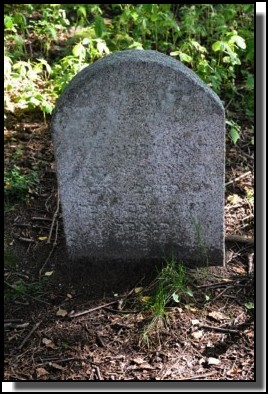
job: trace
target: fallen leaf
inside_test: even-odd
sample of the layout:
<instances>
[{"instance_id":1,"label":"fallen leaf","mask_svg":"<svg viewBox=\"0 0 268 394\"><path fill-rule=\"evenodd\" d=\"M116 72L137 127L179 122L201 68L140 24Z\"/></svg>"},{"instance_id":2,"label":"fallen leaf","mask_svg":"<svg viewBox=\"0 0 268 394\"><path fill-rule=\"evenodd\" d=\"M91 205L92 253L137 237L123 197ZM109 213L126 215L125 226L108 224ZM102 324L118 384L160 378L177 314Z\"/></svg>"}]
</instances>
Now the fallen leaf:
<instances>
[{"instance_id":1,"label":"fallen leaf","mask_svg":"<svg viewBox=\"0 0 268 394\"><path fill-rule=\"evenodd\" d=\"M229 318L229 317L222 313L221 312L213 311L212 313L211 311L208 315L208 316L213 318L214 319L218 321L221 320L228 320Z\"/></svg>"},{"instance_id":2,"label":"fallen leaf","mask_svg":"<svg viewBox=\"0 0 268 394\"><path fill-rule=\"evenodd\" d=\"M37 238L41 241L47 240L49 238L46 236L41 236Z\"/></svg>"},{"instance_id":3,"label":"fallen leaf","mask_svg":"<svg viewBox=\"0 0 268 394\"><path fill-rule=\"evenodd\" d=\"M138 287L134 289L135 294L137 294L141 292L142 292L143 288L144 287Z\"/></svg>"},{"instance_id":4,"label":"fallen leaf","mask_svg":"<svg viewBox=\"0 0 268 394\"><path fill-rule=\"evenodd\" d=\"M53 271L47 271L47 273L46 271L44 275L46 276L50 276L55 272Z\"/></svg>"},{"instance_id":5,"label":"fallen leaf","mask_svg":"<svg viewBox=\"0 0 268 394\"><path fill-rule=\"evenodd\" d=\"M198 339L202 337L203 335L203 331L201 330L197 331L196 331L191 334L194 339Z\"/></svg>"},{"instance_id":6,"label":"fallen leaf","mask_svg":"<svg viewBox=\"0 0 268 394\"><path fill-rule=\"evenodd\" d=\"M60 308L59 309L56 314L58 316L64 317L69 313L65 310Z\"/></svg>"},{"instance_id":7,"label":"fallen leaf","mask_svg":"<svg viewBox=\"0 0 268 394\"><path fill-rule=\"evenodd\" d=\"M139 368L146 369L154 369L151 365L145 362L146 363L139 364Z\"/></svg>"},{"instance_id":8,"label":"fallen leaf","mask_svg":"<svg viewBox=\"0 0 268 394\"><path fill-rule=\"evenodd\" d=\"M197 309L192 307L190 307L190 311L193 312L197 312Z\"/></svg>"},{"instance_id":9,"label":"fallen leaf","mask_svg":"<svg viewBox=\"0 0 268 394\"><path fill-rule=\"evenodd\" d=\"M192 312L197 312L197 309L193 307L189 304L187 304L183 307L185 307L185 309L190 310Z\"/></svg>"},{"instance_id":10,"label":"fallen leaf","mask_svg":"<svg viewBox=\"0 0 268 394\"><path fill-rule=\"evenodd\" d=\"M208 360L207 359L209 365L216 365L220 364L220 360L212 357L209 357Z\"/></svg>"},{"instance_id":11,"label":"fallen leaf","mask_svg":"<svg viewBox=\"0 0 268 394\"><path fill-rule=\"evenodd\" d=\"M172 297L174 301L174 302L179 303L180 301L178 294L174 293L173 292Z\"/></svg>"},{"instance_id":12,"label":"fallen leaf","mask_svg":"<svg viewBox=\"0 0 268 394\"><path fill-rule=\"evenodd\" d=\"M137 364L140 364L145 363L144 359L140 357L138 357L132 360L132 361Z\"/></svg>"},{"instance_id":13,"label":"fallen leaf","mask_svg":"<svg viewBox=\"0 0 268 394\"><path fill-rule=\"evenodd\" d=\"M245 268L243 267L236 266L232 264L233 265L230 265L231 270L235 272L236 273L245 275L243 274L247 274L247 272Z\"/></svg>"},{"instance_id":14,"label":"fallen leaf","mask_svg":"<svg viewBox=\"0 0 268 394\"><path fill-rule=\"evenodd\" d=\"M51 362L51 363L48 364L56 369L60 370L64 370L65 368L62 366L56 363Z\"/></svg>"},{"instance_id":15,"label":"fallen leaf","mask_svg":"<svg viewBox=\"0 0 268 394\"><path fill-rule=\"evenodd\" d=\"M149 302L151 300L151 296L143 296L142 298L141 296L141 301L144 302Z\"/></svg>"},{"instance_id":16,"label":"fallen leaf","mask_svg":"<svg viewBox=\"0 0 268 394\"><path fill-rule=\"evenodd\" d=\"M193 319L192 321L191 319L191 324L194 325L199 325L200 324L199 320L195 319Z\"/></svg>"},{"instance_id":17,"label":"fallen leaf","mask_svg":"<svg viewBox=\"0 0 268 394\"><path fill-rule=\"evenodd\" d=\"M49 372L43 368L41 367L39 368L37 368L36 371L37 377L39 377L49 374Z\"/></svg>"},{"instance_id":18,"label":"fallen leaf","mask_svg":"<svg viewBox=\"0 0 268 394\"><path fill-rule=\"evenodd\" d=\"M229 370L225 373L229 376L232 375L236 375L240 373L241 373L242 370L240 369L234 368Z\"/></svg>"},{"instance_id":19,"label":"fallen leaf","mask_svg":"<svg viewBox=\"0 0 268 394\"><path fill-rule=\"evenodd\" d=\"M57 347L52 340L51 340L47 338L43 338L42 341L42 343L46 345L46 347L54 349L58 348Z\"/></svg>"},{"instance_id":20,"label":"fallen leaf","mask_svg":"<svg viewBox=\"0 0 268 394\"><path fill-rule=\"evenodd\" d=\"M234 194L229 196L228 195L227 201L231 203L233 205L235 205L241 202L242 200L243 199L236 194Z\"/></svg>"},{"instance_id":21,"label":"fallen leaf","mask_svg":"<svg viewBox=\"0 0 268 394\"><path fill-rule=\"evenodd\" d=\"M252 338L250 337L254 337L254 331L252 330L245 330L244 333L247 337Z\"/></svg>"},{"instance_id":22,"label":"fallen leaf","mask_svg":"<svg viewBox=\"0 0 268 394\"><path fill-rule=\"evenodd\" d=\"M70 300L71 299L73 298L71 294L68 293L67 296Z\"/></svg>"}]
</instances>

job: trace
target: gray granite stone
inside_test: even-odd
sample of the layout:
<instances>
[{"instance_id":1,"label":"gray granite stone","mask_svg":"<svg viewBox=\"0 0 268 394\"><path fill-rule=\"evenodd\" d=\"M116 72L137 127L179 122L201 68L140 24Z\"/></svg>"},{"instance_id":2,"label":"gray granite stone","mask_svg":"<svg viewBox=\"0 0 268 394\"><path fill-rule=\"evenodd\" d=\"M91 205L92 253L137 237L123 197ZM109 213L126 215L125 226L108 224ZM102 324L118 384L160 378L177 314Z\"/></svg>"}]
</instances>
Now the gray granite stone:
<instances>
[{"instance_id":1,"label":"gray granite stone","mask_svg":"<svg viewBox=\"0 0 268 394\"><path fill-rule=\"evenodd\" d=\"M225 143L224 109L218 96L189 69L177 60L155 51L129 50L110 55L85 68L74 77L58 101L52 120L52 129L57 165L57 169L67 246L71 259L99 262L109 262L124 261L129 264L137 262L159 260L173 256L189 264L208 261L211 265L224 264L224 189Z\"/></svg>"}]
</instances>

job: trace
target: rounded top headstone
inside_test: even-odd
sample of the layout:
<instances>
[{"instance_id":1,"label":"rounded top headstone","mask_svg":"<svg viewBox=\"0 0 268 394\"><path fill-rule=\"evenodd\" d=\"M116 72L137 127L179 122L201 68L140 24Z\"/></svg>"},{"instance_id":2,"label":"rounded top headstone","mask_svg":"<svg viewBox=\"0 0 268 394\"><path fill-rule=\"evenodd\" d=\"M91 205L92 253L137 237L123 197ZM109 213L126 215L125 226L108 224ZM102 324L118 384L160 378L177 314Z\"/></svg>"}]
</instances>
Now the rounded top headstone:
<instances>
[{"instance_id":1,"label":"rounded top headstone","mask_svg":"<svg viewBox=\"0 0 268 394\"><path fill-rule=\"evenodd\" d=\"M67 245L71 258L99 261L137 261L162 259L171 254L191 264L200 258L200 234L208 256L215 263L222 263L224 254L223 241L224 173L224 109L218 96L191 70L173 58L155 51L128 50L107 56L80 71L71 81L58 101L52 120L52 130L57 163L57 171Z\"/></svg>"},{"instance_id":2,"label":"rounded top headstone","mask_svg":"<svg viewBox=\"0 0 268 394\"><path fill-rule=\"evenodd\" d=\"M60 107L61 102L68 100L67 95L70 94L73 89L76 90L80 87L87 85L91 78L104 78L108 71L118 68L120 73L121 73L123 68L136 67L137 75L142 70L147 69L153 71L151 67L155 66L163 69L166 77L168 69L178 73L179 76L189 80L190 84L203 89L206 94L214 100L220 110L224 111L223 105L216 93L197 76L194 72L179 61L171 57L157 51L151 50L127 50L123 51L115 52L98 60L94 63L87 66L78 73L71 81L61 96L56 109ZM123 78L123 73L120 78Z\"/></svg>"}]
</instances>

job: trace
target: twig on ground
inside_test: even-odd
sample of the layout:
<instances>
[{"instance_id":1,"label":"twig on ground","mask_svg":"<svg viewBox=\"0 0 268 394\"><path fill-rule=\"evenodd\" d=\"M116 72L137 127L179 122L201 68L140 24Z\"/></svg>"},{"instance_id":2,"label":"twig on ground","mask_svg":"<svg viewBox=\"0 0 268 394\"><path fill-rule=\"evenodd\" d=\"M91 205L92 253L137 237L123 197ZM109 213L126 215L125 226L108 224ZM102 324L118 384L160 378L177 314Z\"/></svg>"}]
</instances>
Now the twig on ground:
<instances>
[{"instance_id":1,"label":"twig on ground","mask_svg":"<svg viewBox=\"0 0 268 394\"><path fill-rule=\"evenodd\" d=\"M9 287L14 290L16 290L16 287L12 285L5 281L4 280L4 284L5 284Z\"/></svg>"},{"instance_id":2,"label":"twig on ground","mask_svg":"<svg viewBox=\"0 0 268 394\"><path fill-rule=\"evenodd\" d=\"M21 301L14 300L14 304L19 305L25 305L23 306L27 305L31 305L30 304L28 301L24 302L19 302Z\"/></svg>"},{"instance_id":3,"label":"twig on ground","mask_svg":"<svg viewBox=\"0 0 268 394\"><path fill-rule=\"evenodd\" d=\"M225 186L227 186L247 176L251 174L251 171L249 171L245 173L226 183L225 182Z\"/></svg>"},{"instance_id":4,"label":"twig on ground","mask_svg":"<svg viewBox=\"0 0 268 394\"><path fill-rule=\"evenodd\" d=\"M45 206L48 213L49 211L48 206L48 202L51 198L53 194L53 191L47 199L45 203Z\"/></svg>"},{"instance_id":5,"label":"twig on ground","mask_svg":"<svg viewBox=\"0 0 268 394\"><path fill-rule=\"evenodd\" d=\"M33 239L21 237L17 237L19 238L17 239L25 242L29 242L32 243L33 242L34 244L35 240Z\"/></svg>"},{"instance_id":6,"label":"twig on ground","mask_svg":"<svg viewBox=\"0 0 268 394\"><path fill-rule=\"evenodd\" d=\"M51 305L49 302L42 300L36 297L34 297L30 295L25 293L24 295L26 295L26 296L39 302L47 305Z\"/></svg>"},{"instance_id":7,"label":"twig on ground","mask_svg":"<svg viewBox=\"0 0 268 394\"><path fill-rule=\"evenodd\" d=\"M9 322L11 323L4 323L4 328L21 329L28 327L30 323L26 322L27 323L16 323L18 324L13 323Z\"/></svg>"},{"instance_id":8,"label":"twig on ground","mask_svg":"<svg viewBox=\"0 0 268 394\"><path fill-rule=\"evenodd\" d=\"M51 241L51 238L55 222L57 215L58 217L59 207L60 199L59 195L59 191L58 189L57 198L57 206L53 216L52 222L48 238L47 243L48 245Z\"/></svg>"},{"instance_id":9,"label":"twig on ground","mask_svg":"<svg viewBox=\"0 0 268 394\"><path fill-rule=\"evenodd\" d=\"M229 289L235 287L233 286L229 286L225 288L224 287L223 291L222 291L211 300L210 299L210 303L213 302L218 299Z\"/></svg>"},{"instance_id":10,"label":"twig on ground","mask_svg":"<svg viewBox=\"0 0 268 394\"><path fill-rule=\"evenodd\" d=\"M202 323L199 327L201 328L213 330L225 333L229 333L238 334L241 332L239 330L231 329L224 328L220 327L211 326L207 325L202 325Z\"/></svg>"},{"instance_id":11,"label":"twig on ground","mask_svg":"<svg viewBox=\"0 0 268 394\"><path fill-rule=\"evenodd\" d=\"M252 274L254 271L254 262L253 264L254 253L252 253L248 255L248 274L251 275L252 275Z\"/></svg>"},{"instance_id":12,"label":"twig on ground","mask_svg":"<svg viewBox=\"0 0 268 394\"><path fill-rule=\"evenodd\" d=\"M53 247L55 247L57 245L58 233L59 222L58 219L56 223L55 238L53 243Z\"/></svg>"},{"instance_id":13,"label":"twig on ground","mask_svg":"<svg viewBox=\"0 0 268 394\"><path fill-rule=\"evenodd\" d=\"M138 313L141 311L139 310L124 310L114 309L106 307L104 307L104 309L110 312L120 314L131 314Z\"/></svg>"},{"instance_id":14,"label":"twig on ground","mask_svg":"<svg viewBox=\"0 0 268 394\"><path fill-rule=\"evenodd\" d=\"M225 241L228 242L246 243L246 244L250 245L254 245L254 238L251 238L238 235L226 235L225 237Z\"/></svg>"},{"instance_id":15,"label":"twig on ground","mask_svg":"<svg viewBox=\"0 0 268 394\"><path fill-rule=\"evenodd\" d=\"M68 316L69 317L71 318L81 316L85 314L90 313L96 310L108 307L111 305L118 304L123 300L124 301L133 293L137 285L137 283L127 294L127 295L121 298L121 300L119 299L106 304L101 305L81 312L74 313L70 312ZM118 313L125 313L120 309L118 309ZM144 278L144 277L138 282L139 284ZM130 311L129 313L131 313Z\"/></svg>"},{"instance_id":16,"label":"twig on ground","mask_svg":"<svg viewBox=\"0 0 268 394\"><path fill-rule=\"evenodd\" d=\"M220 282L212 284L208 284L197 286L195 287L198 288L214 288L225 287L229 285L231 284L229 283L233 283L233 280L229 280L229 279L225 282Z\"/></svg>"},{"instance_id":17,"label":"twig on ground","mask_svg":"<svg viewBox=\"0 0 268 394\"><path fill-rule=\"evenodd\" d=\"M37 322L32 329L24 339L20 345L19 345L18 349L21 350L24 345L27 341L40 325L42 323L42 319L41 321Z\"/></svg>"},{"instance_id":18,"label":"twig on ground","mask_svg":"<svg viewBox=\"0 0 268 394\"><path fill-rule=\"evenodd\" d=\"M139 284L143 282L142 281L146 278L145 277L144 275L140 280L138 280L133 288L128 292L126 297L125 298L129 297L132 293L133 295L133 293Z\"/></svg>"},{"instance_id":19,"label":"twig on ground","mask_svg":"<svg viewBox=\"0 0 268 394\"><path fill-rule=\"evenodd\" d=\"M96 333L96 341L99 346L104 347L106 346L103 339L102 339L101 335L97 332Z\"/></svg>"},{"instance_id":20,"label":"twig on ground","mask_svg":"<svg viewBox=\"0 0 268 394\"><path fill-rule=\"evenodd\" d=\"M254 216L252 212L251 214L243 218L242 217L242 221L245 221L251 218L254 218Z\"/></svg>"},{"instance_id":21,"label":"twig on ground","mask_svg":"<svg viewBox=\"0 0 268 394\"><path fill-rule=\"evenodd\" d=\"M101 375L100 370L98 366L94 365L94 368L96 372L96 374L99 380L103 380L102 376Z\"/></svg>"},{"instance_id":22,"label":"twig on ground","mask_svg":"<svg viewBox=\"0 0 268 394\"><path fill-rule=\"evenodd\" d=\"M42 273L46 265L50 259L51 256L55 248L55 247L54 243L53 246L47 258L39 271L39 280L40 280Z\"/></svg>"},{"instance_id":23,"label":"twig on ground","mask_svg":"<svg viewBox=\"0 0 268 394\"><path fill-rule=\"evenodd\" d=\"M7 323L23 323L23 319L5 319L4 321L5 325Z\"/></svg>"},{"instance_id":24,"label":"twig on ground","mask_svg":"<svg viewBox=\"0 0 268 394\"><path fill-rule=\"evenodd\" d=\"M29 279L29 276L24 274L19 273L14 271L15 272L8 270L10 269L5 269L3 270L7 271L9 276L12 275L13 275L24 278Z\"/></svg>"},{"instance_id":25,"label":"twig on ground","mask_svg":"<svg viewBox=\"0 0 268 394\"><path fill-rule=\"evenodd\" d=\"M74 360L80 360L80 358L70 357L71 358L59 359L55 359L48 361L37 364L37 366L42 366L49 365L52 363L50 362L59 363L66 362Z\"/></svg>"},{"instance_id":26,"label":"twig on ground","mask_svg":"<svg viewBox=\"0 0 268 394\"><path fill-rule=\"evenodd\" d=\"M206 373L204 374L191 376L187 378L183 378L177 379L175 380L185 380L185 381L189 380L193 380L202 378L209 377L216 374L218 372L216 371L211 371L213 372Z\"/></svg>"},{"instance_id":27,"label":"twig on ground","mask_svg":"<svg viewBox=\"0 0 268 394\"><path fill-rule=\"evenodd\" d=\"M57 220L56 226L55 237L52 248L47 258L42 266L39 271L39 280L40 280L42 273L44 269L51 257L57 244L58 230L58 222Z\"/></svg>"},{"instance_id":28,"label":"twig on ground","mask_svg":"<svg viewBox=\"0 0 268 394\"><path fill-rule=\"evenodd\" d=\"M68 316L68 317L72 318L80 316L93 312L93 311L101 309L114 304L118 303L118 300L117 300L109 303L98 306L87 310L75 313L70 312Z\"/></svg>"},{"instance_id":29,"label":"twig on ground","mask_svg":"<svg viewBox=\"0 0 268 394\"><path fill-rule=\"evenodd\" d=\"M32 217L32 221L33 220L48 221L50 222L53 220L51 218L41 217Z\"/></svg>"}]
</instances>

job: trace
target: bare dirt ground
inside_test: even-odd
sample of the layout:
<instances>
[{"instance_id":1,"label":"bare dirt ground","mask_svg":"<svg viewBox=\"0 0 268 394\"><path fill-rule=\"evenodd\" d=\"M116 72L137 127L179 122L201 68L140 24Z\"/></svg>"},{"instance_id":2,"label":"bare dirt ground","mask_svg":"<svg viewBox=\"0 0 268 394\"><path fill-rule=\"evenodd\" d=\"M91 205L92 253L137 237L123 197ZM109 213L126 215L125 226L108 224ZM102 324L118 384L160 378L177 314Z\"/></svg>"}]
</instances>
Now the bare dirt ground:
<instances>
[{"instance_id":1,"label":"bare dirt ground","mask_svg":"<svg viewBox=\"0 0 268 394\"><path fill-rule=\"evenodd\" d=\"M235 145L227 143L226 172L226 202L225 211L226 233L226 267L187 269L187 282L195 297L168 307L164 325L158 333L153 333L149 347L141 341L141 335L148 320L148 313L141 308L135 290L138 286L146 287L154 275L138 266L131 270L124 266L115 268L106 267L100 271L97 267L70 267L66 253L53 153L49 127L39 120L29 123L12 118L5 132L5 167L11 166L10 158L17 154L16 162L18 166L31 169L37 168L41 178L29 201L9 204L5 214L5 325L4 329L5 357L4 380L9 381L36 380L247 380L254 380L254 238L252 193L253 189L253 147L250 143L250 133L248 129L242 132L240 141Z\"/></svg>"}]
</instances>

